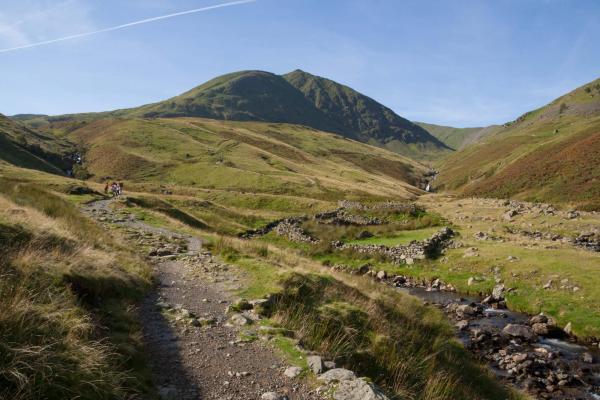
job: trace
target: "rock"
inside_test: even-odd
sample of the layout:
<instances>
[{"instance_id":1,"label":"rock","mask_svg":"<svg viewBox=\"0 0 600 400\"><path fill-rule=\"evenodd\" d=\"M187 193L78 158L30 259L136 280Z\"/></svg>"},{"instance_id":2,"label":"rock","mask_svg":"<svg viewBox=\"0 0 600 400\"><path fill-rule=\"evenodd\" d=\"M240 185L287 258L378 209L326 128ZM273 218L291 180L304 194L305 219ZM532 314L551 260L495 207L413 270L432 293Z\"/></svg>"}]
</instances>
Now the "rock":
<instances>
[{"instance_id":1,"label":"rock","mask_svg":"<svg viewBox=\"0 0 600 400\"><path fill-rule=\"evenodd\" d=\"M500 285L496 285L493 289L492 294L492 298L497 301L501 301L504 300L505 285L501 284Z\"/></svg>"},{"instance_id":2,"label":"rock","mask_svg":"<svg viewBox=\"0 0 600 400\"><path fill-rule=\"evenodd\" d=\"M469 321L467 320L461 320L455 325L458 330L462 331L466 330L469 326Z\"/></svg>"},{"instance_id":3,"label":"rock","mask_svg":"<svg viewBox=\"0 0 600 400\"><path fill-rule=\"evenodd\" d=\"M230 320L234 325L241 326L250 324L251 322L248 318L241 314L235 314L231 316Z\"/></svg>"},{"instance_id":4,"label":"rock","mask_svg":"<svg viewBox=\"0 0 600 400\"><path fill-rule=\"evenodd\" d=\"M548 317L542 314L538 314L540 315L536 315L530 318L530 324L534 324L541 323L547 324L548 322Z\"/></svg>"},{"instance_id":5,"label":"rock","mask_svg":"<svg viewBox=\"0 0 600 400\"><path fill-rule=\"evenodd\" d=\"M572 335L573 331L571 322L568 322L566 326L563 328L564 332L568 335Z\"/></svg>"},{"instance_id":6,"label":"rock","mask_svg":"<svg viewBox=\"0 0 600 400\"><path fill-rule=\"evenodd\" d=\"M469 305L464 304L456 307L456 313L459 315L467 315L469 316L474 315L477 313L477 309Z\"/></svg>"},{"instance_id":7,"label":"rock","mask_svg":"<svg viewBox=\"0 0 600 400\"><path fill-rule=\"evenodd\" d=\"M297 377L301 374L302 370L301 368L293 366L286 368L284 372L284 376L289 377L287 378L293 379Z\"/></svg>"},{"instance_id":8,"label":"rock","mask_svg":"<svg viewBox=\"0 0 600 400\"><path fill-rule=\"evenodd\" d=\"M531 328L525 325L513 324L507 324L502 331L505 334L510 336L524 339L529 340L533 339L534 334Z\"/></svg>"},{"instance_id":9,"label":"rock","mask_svg":"<svg viewBox=\"0 0 600 400\"><path fill-rule=\"evenodd\" d=\"M336 368L328 371L318 376L318 380L326 383L337 382L341 382L347 380L352 380L356 379L356 375L351 371L346 369L340 368Z\"/></svg>"},{"instance_id":10,"label":"rock","mask_svg":"<svg viewBox=\"0 0 600 400\"><path fill-rule=\"evenodd\" d=\"M474 277L470 277L467 282L468 286L473 286L471 285L475 284L476 281Z\"/></svg>"},{"instance_id":11,"label":"rock","mask_svg":"<svg viewBox=\"0 0 600 400\"><path fill-rule=\"evenodd\" d=\"M503 218L508 221L511 221L514 216L518 215L518 212L515 210L509 210L503 214Z\"/></svg>"},{"instance_id":12,"label":"rock","mask_svg":"<svg viewBox=\"0 0 600 400\"><path fill-rule=\"evenodd\" d=\"M389 400L389 398L379 389L375 386L361 379L354 379L352 380L347 380L341 381L333 395L333 399L338 400Z\"/></svg>"},{"instance_id":13,"label":"rock","mask_svg":"<svg viewBox=\"0 0 600 400\"><path fill-rule=\"evenodd\" d=\"M545 323L534 323L532 326L532 331L537 335L543 336L547 336L549 333L548 325Z\"/></svg>"},{"instance_id":14,"label":"rock","mask_svg":"<svg viewBox=\"0 0 600 400\"><path fill-rule=\"evenodd\" d=\"M524 353L517 353L512 356L512 360L516 363L522 363L528 359L528 354Z\"/></svg>"},{"instance_id":15,"label":"rock","mask_svg":"<svg viewBox=\"0 0 600 400\"><path fill-rule=\"evenodd\" d=\"M308 356L307 359L307 363L309 368L317 375L318 375L324 372L325 368L323 361L321 357L316 355L312 355L314 356Z\"/></svg>"},{"instance_id":16,"label":"rock","mask_svg":"<svg viewBox=\"0 0 600 400\"><path fill-rule=\"evenodd\" d=\"M274 392L268 392L261 395L261 400L282 400L287 399L287 396L281 396Z\"/></svg>"},{"instance_id":17,"label":"rock","mask_svg":"<svg viewBox=\"0 0 600 400\"><path fill-rule=\"evenodd\" d=\"M590 353L587 352L582 355L582 361L589 364L593 363L593 357L591 353Z\"/></svg>"},{"instance_id":18,"label":"rock","mask_svg":"<svg viewBox=\"0 0 600 400\"><path fill-rule=\"evenodd\" d=\"M331 361L325 361L324 364L325 370L329 370L337 368L335 362Z\"/></svg>"},{"instance_id":19,"label":"rock","mask_svg":"<svg viewBox=\"0 0 600 400\"><path fill-rule=\"evenodd\" d=\"M378 272L377 273L376 278L380 280L386 279L387 275L386 271L380 271Z\"/></svg>"},{"instance_id":20,"label":"rock","mask_svg":"<svg viewBox=\"0 0 600 400\"><path fill-rule=\"evenodd\" d=\"M549 280L543 287L543 289L547 289L546 290L551 288L553 283L553 280Z\"/></svg>"}]
</instances>

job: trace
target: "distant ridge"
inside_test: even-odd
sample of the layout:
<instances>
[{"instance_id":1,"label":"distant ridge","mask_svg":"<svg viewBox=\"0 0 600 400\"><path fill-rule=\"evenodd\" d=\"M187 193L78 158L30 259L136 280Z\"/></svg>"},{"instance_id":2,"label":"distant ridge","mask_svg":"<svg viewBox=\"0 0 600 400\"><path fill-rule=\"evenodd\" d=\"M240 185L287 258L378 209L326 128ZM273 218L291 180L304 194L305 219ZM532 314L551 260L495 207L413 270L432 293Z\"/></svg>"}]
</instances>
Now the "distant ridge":
<instances>
[{"instance_id":1,"label":"distant ridge","mask_svg":"<svg viewBox=\"0 0 600 400\"><path fill-rule=\"evenodd\" d=\"M575 90L534 111L529 112L497 129L494 133L450 156L439 165L441 172L436 182L440 189L457 190L466 195L501 197L514 197L536 201L569 203L587 209L600 210L600 78Z\"/></svg>"},{"instance_id":2,"label":"distant ridge","mask_svg":"<svg viewBox=\"0 0 600 400\"><path fill-rule=\"evenodd\" d=\"M319 130L336 133L347 138L384 148L409 157L424 160L434 159L451 151L449 147L419 126L397 115L393 111L370 98L348 87L327 79L315 76L299 70L282 76L263 71L243 71L227 74L213 79L180 95L164 101L133 108L101 113L69 115L45 118L53 122L69 120L85 120L116 117L121 118L163 118L192 117L231 121L251 121L298 124ZM39 123L43 116L18 116L21 120Z\"/></svg>"}]
</instances>

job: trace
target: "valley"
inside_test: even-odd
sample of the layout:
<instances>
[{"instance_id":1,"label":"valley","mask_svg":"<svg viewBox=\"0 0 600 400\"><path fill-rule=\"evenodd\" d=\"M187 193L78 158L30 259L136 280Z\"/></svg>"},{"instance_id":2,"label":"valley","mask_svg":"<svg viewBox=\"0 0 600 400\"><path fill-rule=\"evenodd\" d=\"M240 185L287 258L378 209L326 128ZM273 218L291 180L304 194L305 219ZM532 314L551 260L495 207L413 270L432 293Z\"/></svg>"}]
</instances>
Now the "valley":
<instances>
[{"instance_id":1,"label":"valley","mask_svg":"<svg viewBox=\"0 0 600 400\"><path fill-rule=\"evenodd\" d=\"M57 398L184 399L393 399L596 399L600 394L600 217L598 205L597 100L595 81L512 123L484 128L454 128L409 121L351 88L298 70L282 76L260 71L226 74L167 101L124 110L59 116L23 115L0 119L0 215L1 273L9 278L0 286L7 321L0 334L11 342L0 365L0 398ZM124 182L125 194L114 198L103 187L110 182Z\"/></svg>"}]
</instances>

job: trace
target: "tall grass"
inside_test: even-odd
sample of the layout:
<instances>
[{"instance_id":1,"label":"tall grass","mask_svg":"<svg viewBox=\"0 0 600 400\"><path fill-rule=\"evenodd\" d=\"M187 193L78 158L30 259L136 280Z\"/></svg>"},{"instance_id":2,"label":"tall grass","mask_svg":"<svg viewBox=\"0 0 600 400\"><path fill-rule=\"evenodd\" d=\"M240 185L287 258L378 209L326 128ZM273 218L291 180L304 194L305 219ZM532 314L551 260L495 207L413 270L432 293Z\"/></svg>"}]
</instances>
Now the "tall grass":
<instances>
[{"instance_id":1,"label":"tall grass","mask_svg":"<svg viewBox=\"0 0 600 400\"><path fill-rule=\"evenodd\" d=\"M415 301L399 294L381 294L375 296L363 294L359 289L351 287L330 277L294 274L283 285L283 290L265 307L265 314L287 328L297 332L302 344L307 348L337 361L341 365L368 377L399 398L426 400L487 399L507 399L516 397L487 374L483 368L474 363L466 352L453 338L453 333L439 312L421 306Z\"/></svg>"},{"instance_id":2,"label":"tall grass","mask_svg":"<svg viewBox=\"0 0 600 400\"><path fill-rule=\"evenodd\" d=\"M139 362L141 353L139 343L135 340L138 330L128 307L150 286L150 270L145 264L116 244L109 235L79 213L73 205L56 195L26 183L0 180L0 257L0 399L34 400L41 399L132 399L150 393L147 384L147 372Z\"/></svg>"}]
</instances>

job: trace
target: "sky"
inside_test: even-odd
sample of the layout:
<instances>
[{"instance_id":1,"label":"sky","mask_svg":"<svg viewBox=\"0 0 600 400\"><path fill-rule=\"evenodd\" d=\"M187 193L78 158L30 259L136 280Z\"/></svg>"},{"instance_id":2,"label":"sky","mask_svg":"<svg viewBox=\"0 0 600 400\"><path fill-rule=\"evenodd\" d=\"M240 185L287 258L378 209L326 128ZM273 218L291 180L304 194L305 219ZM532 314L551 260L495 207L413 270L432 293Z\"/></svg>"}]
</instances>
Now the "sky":
<instances>
[{"instance_id":1,"label":"sky","mask_svg":"<svg viewBox=\"0 0 600 400\"><path fill-rule=\"evenodd\" d=\"M110 110L137 106L170 98L217 76L233 71L257 69L282 74L298 68L345 84L371 97L411 120L461 127L487 125L506 122L600 76L600 0L259 0L162 19L112 30L107 29L138 21L228 3L233 0L0 0L0 113L7 115L24 113L59 114ZM68 40L40 45L35 44L73 36Z\"/></svg>"}]
</instances>

